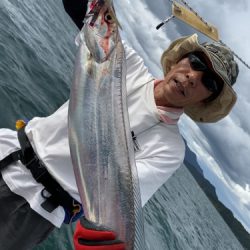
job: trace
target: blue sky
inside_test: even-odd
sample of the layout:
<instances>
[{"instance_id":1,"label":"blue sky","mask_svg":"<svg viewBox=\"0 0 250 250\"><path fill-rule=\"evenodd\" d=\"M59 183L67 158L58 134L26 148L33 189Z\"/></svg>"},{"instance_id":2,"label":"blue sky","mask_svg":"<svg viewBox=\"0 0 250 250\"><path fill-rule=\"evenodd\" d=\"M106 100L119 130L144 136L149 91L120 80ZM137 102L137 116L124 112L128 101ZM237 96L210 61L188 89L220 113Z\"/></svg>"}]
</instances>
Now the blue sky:
<instances>
[{"instance_id":1,"label":"blue sky","mask_svg":"<svg viewBox=\"0 0 250 250\"><path fill-rule=\"evenodd\" d=\"M248 83L250 76L250 70L246 68L243 64L239 62L240 73L235 88L238 96L238 100L230 115L221 121L215 124L196 124L186 116L183 116L179 125L182 134L187 141L190 148L197 154L199 163L203 169L206 178L216 187L216 191L219 198L226 206L232 210L236 218L240 220L247 230L250 232L250 125L250 83ZM143 58L151 73L160 78L162 77L162 73L159 61L161 54L167 47L171 41L185 35L190 35L196 31L176 19L172 20L161 29L157 31L155 27L170 14L170 2L167 0L142 0L138 1L126 0L115 2L118 17L123 28L121 32L123 39L127 41ZM250 65L250 35L248 26L250 19L250 5L249 1L243 0L212 0L208 1L200 0L189 0L188 3L194 9L207 21L213 24L219 29L220 39L239 55ZM209 41L209 39L199 33L200 41Z\"/></svg>"}]
</instances>

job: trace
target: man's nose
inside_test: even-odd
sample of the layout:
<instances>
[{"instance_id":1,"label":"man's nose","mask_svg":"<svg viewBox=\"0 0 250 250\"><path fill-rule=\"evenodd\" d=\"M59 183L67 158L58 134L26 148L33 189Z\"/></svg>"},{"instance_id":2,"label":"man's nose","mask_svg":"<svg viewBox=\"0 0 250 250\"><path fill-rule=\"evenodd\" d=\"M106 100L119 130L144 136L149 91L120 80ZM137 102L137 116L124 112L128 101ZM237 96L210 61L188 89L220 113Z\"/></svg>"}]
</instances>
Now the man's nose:
<instances>
[{"instance_id":1,"label":"man's nose","mask_svg":"<svg viewBox=\"0 0 250 250\"><path fill-rule=\"evenodd\" d=\"M196 86L196 82L194 77L189 75L186 75L185 78L184 77L181 81L182 86L186 88L188 87L192 87L192 88Z\"/></svg>"},{"instance_id":2,"label":"man's nose","mask_svg":"<svg viewBox=\"0 0 250 250\"><path fill-rule=\"evenodd\" d=\"M185 75L185 81L183 81L182 85L185 87L192 87L192 88L196 87L197 83L197 78L198 78L196 74L192 72L191 72Z\"/></svg>"}]
</instances>

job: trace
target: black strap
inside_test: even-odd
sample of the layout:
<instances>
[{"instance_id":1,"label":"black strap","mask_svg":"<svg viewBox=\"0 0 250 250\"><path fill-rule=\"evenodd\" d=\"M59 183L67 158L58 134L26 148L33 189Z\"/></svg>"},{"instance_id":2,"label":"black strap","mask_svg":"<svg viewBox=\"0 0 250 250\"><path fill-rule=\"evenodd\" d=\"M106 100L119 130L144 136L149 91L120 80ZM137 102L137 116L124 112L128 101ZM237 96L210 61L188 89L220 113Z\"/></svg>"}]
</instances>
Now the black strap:
<instances>
[{"instance_id":1,"label":"black strap","mask_svg":"<svg viewBox=\"0 0 250 250\"><path fill-rule=\"evenodd\" d=\"M37 156L33 149L27 136L24 127L18 130L18 138L21 148L21 149L14 152L10 154L2 160L0 162L0 170L2 170L12 163L20 160L31 172L34 179L45 187L41 194L46 200L40 205L49 212L51 212L60 205L64 208L69 215L67 221L70 222L72 217L76 214L76 208L81 208L81 204L70 196L50 174L44 164Z\"/></svg>"},{"instance_id":2,"label":"black strap","mask_svg":"<svg viewBox=\"0 0 250 250\"><path fill-rule=\"evenodd\" d=\"M19 151L16 151L10 154L0 161L0 171L1 171L9 165L14 162L20 160L21 152L21 150L17 150Z\"/></svg>"},{"instance_id":3,"label":"black strap","mask_svg":"<svg viewBox=\"0 0 250 250\"><path fill-rule=\"evenodd\" d=\"M50 174L42 161L39 159L34 151L24 130L24 127L18 130L18 138L20 143L23 156L21 160L24 165L30 170L35 180L43 185L47 191L52 195L46 198L48 199L41 205L47 210L52 211L59 205L63 206L65 208L69 211L74 210L74 205L79 203L74 200L60 185Z\"/></svg>"}]
</instances>

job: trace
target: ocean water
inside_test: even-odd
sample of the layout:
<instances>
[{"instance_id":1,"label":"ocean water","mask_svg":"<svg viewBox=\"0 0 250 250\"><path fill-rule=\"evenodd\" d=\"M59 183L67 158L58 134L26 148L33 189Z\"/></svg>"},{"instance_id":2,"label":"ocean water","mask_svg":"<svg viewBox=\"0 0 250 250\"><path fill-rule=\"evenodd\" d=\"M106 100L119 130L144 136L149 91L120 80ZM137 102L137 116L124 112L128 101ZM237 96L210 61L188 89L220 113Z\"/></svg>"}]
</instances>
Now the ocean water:
<instances>
[{"instance_id":1,"label":"ocean water","mask_svg":"<svg viewBox=\"0 0 250 250\"><path fill-rule=\"evenodd\" d=\"M76 50L74 43L74 39L77 32L76 28L64 11L61 0L0 0L0 119L0 127L14 128L16 120L20 118L28 120L35 116L46 116L50 114L66 101L69 95L70 84L72 76L73 63ZM243 249L228 227L204 194L186 168L182 167L175 174L152 198L144 208L145 222L145 229L147 249L154 250L230 250L239 250ZM74 225L56 229L49 238L33 250L68 250L73 249L72 240Z\"/></svg>"}]
</instances>

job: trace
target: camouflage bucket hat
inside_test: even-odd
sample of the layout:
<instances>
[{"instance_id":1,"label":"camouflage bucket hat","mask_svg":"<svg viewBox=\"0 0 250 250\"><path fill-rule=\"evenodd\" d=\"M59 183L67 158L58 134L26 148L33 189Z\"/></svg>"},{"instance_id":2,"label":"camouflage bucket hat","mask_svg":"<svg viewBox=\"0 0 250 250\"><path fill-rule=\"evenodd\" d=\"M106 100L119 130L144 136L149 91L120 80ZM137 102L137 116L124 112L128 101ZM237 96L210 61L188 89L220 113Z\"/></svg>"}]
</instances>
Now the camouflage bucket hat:
<instances>
[{"instance_id":1,"label":"camouflage bucket hat","mask_svg":"<svg viewBox=\"0 0 250 250\"><path fill-rule=\"evenodd\" d=\"M181 58L187 54L194 51L201 52L205 55L209 62L209 68L217 75L220 82L219 84L223 84L222 90L217 97L213 100L209 102L205 102L200 105L195 105L189 106L184 108L184 112L195 121L200 122L215 122L225 117L229 113L236 102L237 98L236 94L232 87L235 82L239 72L237 63L234 60L233 55L230 49L226 47L219 43L205 43L201 44L198 42L198 38L197 34L192 35L178 39L171 44L168 49L164 51L161 58L161 62L165 76L170 70L172 65L176 64Z\"/></svg>"}]
</instances>

